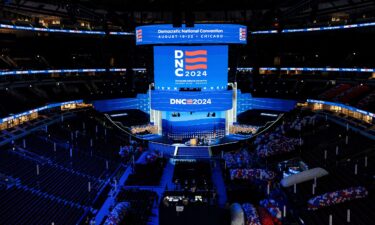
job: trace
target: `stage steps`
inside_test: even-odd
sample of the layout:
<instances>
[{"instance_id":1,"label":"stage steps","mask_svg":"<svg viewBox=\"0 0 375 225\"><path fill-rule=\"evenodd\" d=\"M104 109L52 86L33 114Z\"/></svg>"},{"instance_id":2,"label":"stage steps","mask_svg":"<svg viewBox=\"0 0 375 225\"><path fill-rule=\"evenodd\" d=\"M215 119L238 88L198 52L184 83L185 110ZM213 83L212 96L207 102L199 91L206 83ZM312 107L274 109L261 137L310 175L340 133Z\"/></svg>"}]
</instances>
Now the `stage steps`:
<instances>
[{"instance_id":1,"label":"stage steps","mask_svg":"<svg viewBox=\"0 0 375 225\"><path fill-rule=\"evenodd\" d=\"M211 156L211 152L210 147L178 147L177 151L176 151L174 156L175 158L186 159L199 159L210 158Z\"/></svg>"}]
</instances>

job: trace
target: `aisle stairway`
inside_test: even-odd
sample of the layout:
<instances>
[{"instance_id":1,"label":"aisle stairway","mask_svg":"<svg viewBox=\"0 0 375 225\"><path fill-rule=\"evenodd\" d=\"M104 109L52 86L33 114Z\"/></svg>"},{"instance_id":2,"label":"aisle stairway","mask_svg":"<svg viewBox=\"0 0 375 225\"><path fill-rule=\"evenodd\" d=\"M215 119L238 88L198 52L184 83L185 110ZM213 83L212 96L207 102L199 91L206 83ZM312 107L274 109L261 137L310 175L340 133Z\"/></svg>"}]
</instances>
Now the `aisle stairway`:
<instances>
[{"instance_id":1,"label":"aisle stairway","mask_svg":"<svg viewBox=\"0 0 375 225\"><path fill-rule=\"evenodd\" d=\"M220 207L225 207L225 205L227 201L226 187L222 171L220 167L219 161L214 161L214 166L212 166L212 180L215 188L218 194L217 199L218 197L218 202Z\"/></svg>"},{"instance_id":2,"label":"aisle stairway","mask_svg":"<svg viewBox=\"0 0 375 225\"><path fill-rule=\"evenodd\" d=\"M209 147L178 147L176 152L175 154L175 158L182 158L197 159L210 158L211 156L211 152Z\"/></svg>"}]
</instances>

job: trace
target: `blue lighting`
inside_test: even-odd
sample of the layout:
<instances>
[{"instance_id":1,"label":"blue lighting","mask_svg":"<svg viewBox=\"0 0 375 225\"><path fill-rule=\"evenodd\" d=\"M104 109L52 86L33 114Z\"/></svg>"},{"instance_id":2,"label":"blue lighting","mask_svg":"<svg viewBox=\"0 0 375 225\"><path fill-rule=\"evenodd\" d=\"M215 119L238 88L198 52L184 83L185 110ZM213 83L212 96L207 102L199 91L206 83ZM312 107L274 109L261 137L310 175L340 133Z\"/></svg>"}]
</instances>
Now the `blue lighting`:
<instances>
[{"instance_id":1,"label":"blue lighting","mask_svg":"<svg viewBox=\"0 0 375 225\"><path fill-rule=\"evenodd\" d=\"M28 74L26 75L35 74L44 74L63 73L81 73L100 72L104 72L107 70L103 68L97 68L95 69L63 69L45 70L28 70L4 71L0 71L0 76L15 75L23 75Z\"/></svg>"},{"instance_id":2,"label":"blue lighting","mask_svg":"<svg viewBox=\"0 0 375 225\"><path fill-rule=\"evenodd\" d=\"M0 29L7 29L29 31L43 32L60 33L76 34L99 35L106 35L106 32L102 31L81 30L65 29L44 28L27 26L12 25L4 24L0 24ZM365 23L352 24L344 25L339 25L318 27L302 28L288 29L284 29L279 32L283 33L292 33L303 32L324 31L344 29L359 28L375 26L375 22L367 22ZM276 30L260 30L256 31L249 31L249 33L257 35L258 34L275 34L280 33ZM111 31L107 34L118 36L133 36L134 34L133 32ZM221 24L227 26L240 26L242 25ZM241 44L246 44L246 42L240 41L235 41ZM228 39L226 43L234 43ZM161 25L149 25L152 26L163 26ZM210 25L218 25L216 24L207 24ZM219 42L214 42L217 43Z\"/></svg>"},{"instance_id":3,"label":"blue lighting","mask_svg":"<svg viewBox=\"0 0 375 225\"><path fill-rule=\"evenodd\" d=\"M375 22L369 22L367 23L353 24L345 25L329 26L321 27L309 28L291 29L284 29L280 32L284 33L288 33L303 32L321 31L334 30L342 29L357 28L364 27L375 26Z\"/></svg>"},{"instance_id":4,"label":"blue lighting","mask_svg":"<svg viewBox=\"0 0 375 225\"><path fill-rule=\"evenodd\" d=\"M240 114L248 110L259 109L265 110L269 110L285 112L292 110L295 106L297 102L294 100L279 99L273 98L255 98L249 93L242 93L239 89L237 92L237 114Z\"/></svg>"},{"instance_id":5,"label":"blue lighting","mask_svg":"<svg viewBox=\"0 0 375 225\"><path fill-rule=\"evenodd\" d=\"M317 27L303 28L289 29L285 29L281 30L281 33L291 33L304 32L323 31L335 30L344 29L359 28L364 27L368 27L375 26L375 22L368 22L366 23L351 24L345 25L339 25L331 26ZM279 32L276 30L262 30L260 31L254 31L250 33L252 34L275 34Z\"/></svg>"},{"instance_id":6,"label":"blue lighting","mask_svg":"<svg viewBox=\"0 0 375 225\"><path fill-rule=\"evenodd\" d=\"M125 36L134 35L134 33L130 32L112 32L114 31L108 33L111 35Z\"/></svg>"},{"instance_id":7,"label":"blue lighting","mask_svg":"<svg viewBox=\"0 0 375 225\"><path fill-rule=\"evenodd\" d=\"M44 28L36 27L21 26L15 25L0 24L0 28L7 29L19 30L32 31L42 32L61 33L80 34L100 35L104 35L107 34L103 31L97 31L81 30L63 29Z\"/></svg>"},{"instance_id":8,"label":"blue lighting","mask_svg":"<svg viewBox=\"0 0 375 225\"><path fill-rule=\"evenodd\" d=\"M79 73L102 72L106 72L108 69L102 68L96 68L92 69L65 69L43 70L18 70L4 71L0 71L0 76L17 75L23 75L42 74L65 73ZM311 71L330 72L348 72L373 73L375 72L375 68L348 68L314 67L283 67L279 69L282 71L308 71L313 72ZM125 68L111 68L107 71L112 72L125 72L128 70ZM255 69L252 67L238 67L236 71L252 71ZM259 70L275 71L278 69L275 67L260 67ZM131 70L139 72L143 72L147 71L146 68L134 68ZM220 85L220 89L222 89ZM216 90L216 88L213 89Z\"/></svg>"},{"instance_id":9,"label":"blue lighting","mask_svg":"<svg viewBox=\"0 0 375 225\"><path fill-rule=\"evenodd\" d=\"M250 33L252 34L274 34L278 33L277 30L262 30L260 31L254 31Z\"/></svg>"},{"instance_id":10,"label":"blue lighting","mask_svg":"<svg viewBox=\"0 0 375 225\"><path fill-rule=\"evenodd\" d=\"M237 71L253 71L253 68L251 67L239 67L238 66Z\"/></svg>"},{"instance_id":11,"label":"blue lighting","mask_svg":"<svg viewBox=\"0 0 375 225\"><path fill-rule=\"evenodd\" d=\"M262 67L258 68L261 70L274 71L278 69L274 67L273 67Z\"/></svg>"},{"instance_id":12,"label":"blue lighting","mask_svg":"<svg viewBox=\"0 0 375 225\"><path fill-rule=\"evenodd\" d=\"M146 113L149 113L150 109L149 96L148 92L147 94L137 94L136 98L122 98L114 99L96 100L91 102L96 110L102 112L119 111L129 109L138 109Z\"/></svg>"},{"instance_id":13,"label":"blue lighting","mask_svg":"<svg viewBox=\"0 0 375 225\"><path fill-rule=\"evenodd\" d=\"M375 72L375 68L343 68L325 67L281 67L280 70L283 71L307 71L314 72L312 71L329 72L362 72L360 73L367 72L371 73ZM237 71L252 71L255 69L252 67L241 67L237 68ZM259 70L274 71L278 70L277 69L276 67L260 67Z\"/></svg>"},{"instance_id":14,"label":"blue lighting","mask_svg":"<svg viewBox=\"0 0 375 225\"><path fill-rule=\"evenodd\" d=\"M282 71L312 71L331 72L375 72L375 69L373 68L337 68L325 67L327 68L321 67L283 67L279 69Z\"/></svg>"},{"instance_id":15,"label":"blue lighting","mask_svg":"<svg viewBox=\"0 0 375 225\"><path fill-rule=\"evenodd\" d=\"M112 68L108 70L111 72L125 72L128 70L125 68Z\"/></svg>"}]
</instances>

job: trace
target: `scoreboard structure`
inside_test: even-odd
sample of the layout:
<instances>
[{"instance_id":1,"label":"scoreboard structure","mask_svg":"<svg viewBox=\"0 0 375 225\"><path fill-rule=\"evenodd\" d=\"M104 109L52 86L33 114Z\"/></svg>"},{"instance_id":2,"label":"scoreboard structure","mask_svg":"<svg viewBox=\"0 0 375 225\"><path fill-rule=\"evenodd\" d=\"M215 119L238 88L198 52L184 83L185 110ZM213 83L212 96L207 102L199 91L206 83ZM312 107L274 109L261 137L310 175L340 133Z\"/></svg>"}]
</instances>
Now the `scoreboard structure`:
<instances>
[{"instance_id":1,"label":"scoreboard structure","mask_svg":"<svg viewBox=\"0 0 375 225\"><path fill-rule=\"evenodd\" d=\"M247 28L241 25L233 24L197 24L193 27L174 27L170 24L141 26L136 28L136 45L153 45L154 59L154 82L150 87L149 95L150 101L150 120L158 129L158 134L173 140L187 140L193 138L217 140L229 134L229 128L236 120L237 89L235 84L228 84L228 54L229 44L247 44Z\"/></svg>"},{"instance_id":2,"label":"scoreboard structure","mask_svg":"<svg viewBox=\"0 0 375 225\"><path fill-rule=\"evenodd\" d=\"M247 30L246 26L234 24L197 24L193 27L186 27L184 24L180 27L175 27L171 24L165 24L161 25L154 25L140 26L136 28L136 45L153 45L176 44L180 45L205 44L247 44Z\"/></svg>"}]
</instances>

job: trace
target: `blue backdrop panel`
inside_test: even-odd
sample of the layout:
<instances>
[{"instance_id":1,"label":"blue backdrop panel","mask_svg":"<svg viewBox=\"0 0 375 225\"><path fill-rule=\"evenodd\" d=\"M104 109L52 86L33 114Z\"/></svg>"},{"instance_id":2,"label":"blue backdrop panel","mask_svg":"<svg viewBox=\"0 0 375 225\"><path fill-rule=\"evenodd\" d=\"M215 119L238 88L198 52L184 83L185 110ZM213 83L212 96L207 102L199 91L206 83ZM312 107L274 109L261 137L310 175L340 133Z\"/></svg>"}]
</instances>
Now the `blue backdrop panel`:
<instances>
[{"instance_id":1,"label":"blue backdrop panel","mask_svg":"<svg viewBox=\"0 0 375 225\"><path fill-rule=\"evenodd\" d=\"M247 44L247 30L246 26L234 24L197 24L193 27L187 27L183 24L182 27L175 27L171 24L165 24L161 25L152 25L140 26L136 28L136 45L153 44L222 44Z\"/></svg>"},{"instance_id":2,"label":"blue backdrop panel","mask_svg":"<svg viewBox=\"0 0 375 225\"><path fill-rule=\"evenodd\" d=\"M232 91L221 91L199 92L177 92L159 91L155 90L151 92L151 108L155 110L166 111L176 111L180 112L187 111L199 112L206 111L204 112L215 111L223 111L228 110L232 108Z\"/></svg>"},{"instance_id":3,"label":"blue backdrop panel","mask_svg":"<svg viewBox=\"0 0 375 225\"><path fill-rule=\"evenodd\" d=\"M232 108L232 91L206 92L172 92L152 91L154 98L160 96L159 100L161 104L157 103L156 110L166 111L187 112L193 111L198 112L198 111L209 112L224 111ZM242 93L238 90L237 114L239 114L245 111L253 109L259 109L272 110L286 112L292 110L298 101L292 100L270 98L254 98L248 93ZM147 94L138 94L136 98L126 98L102 100L93 101L92 103L97 110L101 112L105 112L128 109L138 109L147 113L149 113L150 108L149 95ZM175 98L181 97L181 99L187 99L185 93L189 97L189 93L203 94L203 98L207 95L213 96L211 105L201 105L185 104L187 105L179 104L171 105L169 101L172 98L177 99ZM155 93L159 93L156 96ZM151 103L155 105L155 102ZM157 108L161 107L161 109Z\"/></svg>"},{"instance_id":4,"label":"blue backdrop panel","mask_svg":"<svg viewBox=\"0 0 375 225\"><path fill-rule=\"evenodd\" d=\"M226 89L228 81L228 46L154 46L154 71L155 89L160 90L177 90L180 88L200 88L203 90L211 90Z\"/></svg>"},{"instance_id":5,"label":"blue backdrop panel","mask_svg":"<svg viewBox=\"0 0 375 225\"><path fill-rule=\"evenodd\" d=\"M137 109L149 114L150 107L149 102L149 95L147 94L138 94L136 98L120 98L116 99L98 100L92 102L93 105L96 110L102 112L118 111L122 110L131 109Z\"/></svg>"},{"instance_id":6,"label":"blue backdrop panel","mask_svg":"<svg viewBox=\"0 0 375 225\"><path fill-rule=\"evenodd\" d=\"M252 94L246 93L242 94L241 91L238 91L237 98L238 99L237 104L237 114L239 114L248 110L257 109L271 110L278 111L286 112L292 110L295 106L297 102L294 100L288 100L272 98L254 98L250 95Z\"/></svg>"}]
</instances>

